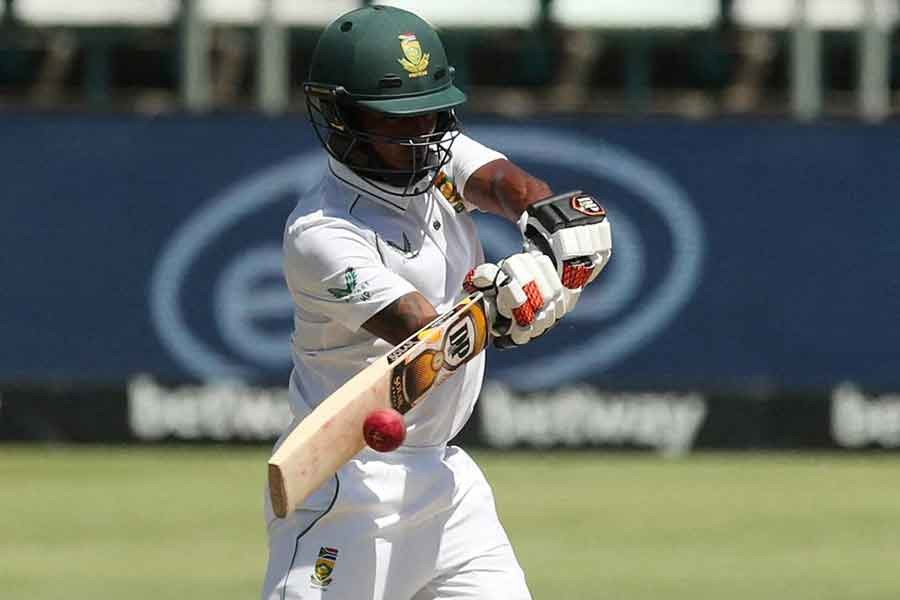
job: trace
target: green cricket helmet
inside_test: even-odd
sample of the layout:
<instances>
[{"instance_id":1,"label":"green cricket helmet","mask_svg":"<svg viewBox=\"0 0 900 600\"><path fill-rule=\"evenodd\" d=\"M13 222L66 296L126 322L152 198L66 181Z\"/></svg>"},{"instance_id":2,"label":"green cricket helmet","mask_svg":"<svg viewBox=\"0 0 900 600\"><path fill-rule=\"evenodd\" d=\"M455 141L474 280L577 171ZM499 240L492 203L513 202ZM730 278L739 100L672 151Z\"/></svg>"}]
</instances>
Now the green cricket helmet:
<instances>
[{"instance_id":1,"label":"green cricket helmet","mask_svg":"<svg viewBox=\"0 0 900 600\"><path fill-rule=\"evenodd\" d=\"M352 11L338 18L322 32L314 52L308 80L304 85L310 119L323 146L330 155L348 166L375 187L386 193L403 196L421 194L423 180L430 182L451 158L450 147L460 132L454 109L466 101L466 95L453 85L453 68L449 66L444 48L437 34L431 26L415 14L393 7L376 5ZM411 138L390 137L366 131L360 126L359 112L366 110L392 118L437 114L436 128ZM389 167L374 150L374 143L399 145L409 148L410 163L406 168Z\"/></svg>"}]
</instances>

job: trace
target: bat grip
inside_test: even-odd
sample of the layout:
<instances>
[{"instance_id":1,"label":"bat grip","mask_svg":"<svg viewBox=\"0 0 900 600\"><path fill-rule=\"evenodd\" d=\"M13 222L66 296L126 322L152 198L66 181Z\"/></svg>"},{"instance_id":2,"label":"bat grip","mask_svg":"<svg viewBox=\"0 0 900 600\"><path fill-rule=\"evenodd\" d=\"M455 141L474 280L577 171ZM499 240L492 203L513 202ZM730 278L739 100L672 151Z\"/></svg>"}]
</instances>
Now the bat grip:
<instances>
[{"instance_id":1,"label":"bat grip","mask_svg":"<svg viewBox=\"0 0 900 600\"><path fill-rule=\"evenodd\" d=\"M504 333L510 329L511 320L498 314L495 322L493 328L496 331L504 332L499 335L495 335L492 340L493 346L499 350L503 350L515 347L517 346L509 335Z\"/></svg>"}]
</instances>

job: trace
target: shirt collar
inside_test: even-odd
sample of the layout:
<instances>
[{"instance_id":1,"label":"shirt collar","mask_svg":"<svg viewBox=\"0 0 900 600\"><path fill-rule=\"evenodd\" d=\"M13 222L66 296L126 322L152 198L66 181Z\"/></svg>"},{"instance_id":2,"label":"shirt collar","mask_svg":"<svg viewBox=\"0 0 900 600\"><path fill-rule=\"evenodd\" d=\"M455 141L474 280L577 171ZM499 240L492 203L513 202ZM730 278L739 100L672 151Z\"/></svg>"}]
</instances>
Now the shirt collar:
<instances>
[{"instance_id":1,"label":"shirt collar","mask_svg":"<svg viewBox=\"0 0 900 600\"><path fill-rule=\"evenodd\" d=\"M418 182L417 187L421 189L419 195L407 196L392 195L380 190L353 171L349 167L330 156L328 160L330 173L342 183L370 197L394 210L404 212L408 209L411 201L419 197L430 189L430 183ZM403 189L386 184L379 183L379 186L399 192Z\"/></svg>"}]
</instances>

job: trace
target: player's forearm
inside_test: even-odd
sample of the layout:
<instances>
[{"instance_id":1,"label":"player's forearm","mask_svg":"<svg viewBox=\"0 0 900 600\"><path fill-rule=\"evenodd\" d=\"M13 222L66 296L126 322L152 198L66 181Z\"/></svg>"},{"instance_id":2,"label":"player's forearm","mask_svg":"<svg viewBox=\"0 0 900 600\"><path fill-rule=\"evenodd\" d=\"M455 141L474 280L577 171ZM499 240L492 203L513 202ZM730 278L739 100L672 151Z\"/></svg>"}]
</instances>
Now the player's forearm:
<instances>
[{"instance_id":1,"label":"player's forearm","mask_svg":"<svg viewBox=\"0 0 900 600\"><path fill-rule=\"evenodd\" d=\"M365 330L395 345L403 341L436 318L438 314L432 304L420 292L412 292L399 298L370 318L362 325Z\"/></svg>"},{"instance_id":2,"label":"player's forearm","mask_svg":"<svg viewBox=\"0 0 900 600\"><path fill-rule=\"evenodd\" d=\"M464 195L467 200L485 212L502 216L514 222L518 220L525 208L534 202L552 195L552 191L547 183L529 174L509 160L501 159L486 164L474 172L466 184Z\"/></svg>"}]
</instances>

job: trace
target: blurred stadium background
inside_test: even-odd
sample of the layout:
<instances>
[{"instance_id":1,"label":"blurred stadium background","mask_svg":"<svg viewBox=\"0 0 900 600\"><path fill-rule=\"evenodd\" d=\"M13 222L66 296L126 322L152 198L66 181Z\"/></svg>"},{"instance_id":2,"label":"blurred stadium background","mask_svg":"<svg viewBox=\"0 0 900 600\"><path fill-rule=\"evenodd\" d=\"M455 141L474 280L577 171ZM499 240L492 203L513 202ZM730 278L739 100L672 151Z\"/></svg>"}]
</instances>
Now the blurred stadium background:
<instances>
[{"instance_id":1,"label":"blurred stadium background","mask_svg":"<svg viewBox=\"0 0 900 600\"><path fill-rule=\"evenodd\" d=\"M575 313L534 347L489 356L488 380L476 413L458 441L475 453L495 487L499 506L538 599L894 599L900 592L894 560L900 553L900 349L900 123L900 2L893 0L399 0L379 2L412 9L438 26L469 102L460 114L468 130L560 189L587 188L605 200L615 225L616 255L602 285L585 296ZM313 185L323 158L306 119L301 87L318 33L331 19L365 2L348 0L0 0L0 498L0 598L255 598L266 558L260 501L268 446L288 422L285 384L289 367L290 300L280 280L280 229L299 192ZM491 218L479 219L486 250L495 258L515 248L517 232Z\"/></svg>"}]
</instances>

